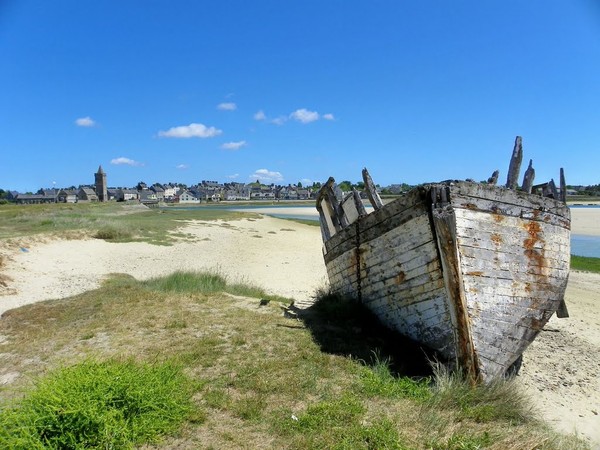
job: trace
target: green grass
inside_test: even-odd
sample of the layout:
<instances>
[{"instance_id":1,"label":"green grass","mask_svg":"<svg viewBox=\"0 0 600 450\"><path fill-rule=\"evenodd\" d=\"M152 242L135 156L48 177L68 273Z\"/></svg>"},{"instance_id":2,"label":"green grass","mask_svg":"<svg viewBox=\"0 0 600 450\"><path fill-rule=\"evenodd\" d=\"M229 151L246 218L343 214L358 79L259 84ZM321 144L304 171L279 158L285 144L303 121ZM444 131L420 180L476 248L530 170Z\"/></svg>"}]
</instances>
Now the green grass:
<instances>
[{"instance_id":1,"label":"green grass","mask_svg":"<svg viewBox=\"0 0 600 450\"><path fill-rule=\"evenodd\" d=\"M515 393L515 385L506 382L474 389L441 370L415 376L412 360L424 357L422 352L406 353L406 342L386 333L354 302L327 294L298 320L284 317L277 301L261 305L263 294L251 287L230 283L217 273L182 273L140 282L127 275L113 275L102 287L72 298L37 303L6 312L0 322L4 373L20 374L13 382L0 387L0 448L42 448L33 437L41 435L37 425L49 422L58 444L51 448L77 448L73 443L92 437L105 448L145 448L428 449L525 448L558 449L586 448L577 438L559 436L542 425Z\"/></svg>"},{"instance_id":2,"label":"green grass","mask_svg":"<svg viewBox=\"0 0 600 450\"><path fill-rule=\"evenodd\" d=\"M463 377L456 373L451 373L442 365L438 363L435 367L435 381L432 393L428 400L429 404L438 408L452 409L456 411L460 420L472 420L479 423L504 421L515 424L528 422L533 415L533 408L528 398L518 389L514 380L498 380L490 383L473 386Z\"/></svg>"},{"instance_id":3,"label":"green grass","mask_svg":"<svg viewBox=\"0 0 600 450\"><path fill-rule=\"evenodd\" d=\"M266 293L263 289L248 283L231 283L227 281L226 277L217 271L209 272L195 272L177 271L167 276L153 278L143 282L141 284L152 290L164 292L181 293L210 294L224 292L234 295L272 300L289 303L288 299Z\"/></svg>"},{"instance_id":4,"label":"green grass","mask_svg":"<svg viewBox=\"0 0 600 450\"><path fill-rule=\"evenodd\" d=\"M360 377L362 384L362 392L370 396L378 396L383 398L392 399L409 398L418 401L423 401L428 400L432 394L430 387L431 383L431 378L414 379L409 377L402 377L394 376L390 368L390 363L387 359L382 361L376 354L373 366L365 366L361 372Z\"/></svg>"},{"instance_id":5,"label":"green grass","mask_svg":"<svg viewBox=\"0 0 600 450\"><path fill-rule=\"evenodd\" d=\"M588 257L579 256L571 255L571 269L596 273L600 273L600 258Z\"/></svg>"},{"instance_id":6,"label":"green grass","mask_svg":"<svg viewBox=\"0 0 600 450\"><path fill-rule=\"evenodd\" d=\"M83 448L132 448L134 444L155 442L162 436L179 428L183 421L192 417L193 409L191 399L193 384L183 373L180 367L167 363L151 365L127 361L112 360L103 362L88 360L69 367L60 368L40 378L15 405L3 411L0 416L0 447L13 449L60 448L68 449ZM193 416L196 421L202 415L195 411Z\"/></svg>"},{"instance_id":7,"label":"green grass","mask_svg":"<svg viewBox=\"0 0 600 450\"><path fill-rule=\"evenodd\" d=\"M30 205L0 205L0 239L10 239L42 235L56 235L60 237L76 237L89 236L114 242L147 242L158 245L169 245L182 237L176 231L177 224L190 220L231 220L252 215L218 209L198 208L190 210L172 208L160 209L143 208L143 206L109 202L105 203Z\"/></svg>"}]
</instances>

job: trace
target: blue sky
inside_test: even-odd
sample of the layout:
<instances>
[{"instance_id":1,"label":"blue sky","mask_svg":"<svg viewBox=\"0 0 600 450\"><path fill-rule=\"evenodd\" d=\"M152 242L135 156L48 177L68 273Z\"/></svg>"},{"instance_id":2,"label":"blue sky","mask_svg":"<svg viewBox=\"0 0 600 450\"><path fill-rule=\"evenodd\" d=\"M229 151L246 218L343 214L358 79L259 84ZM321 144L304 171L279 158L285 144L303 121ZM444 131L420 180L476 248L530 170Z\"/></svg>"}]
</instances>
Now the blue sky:
<instances>
[{"instance_id":1,"label":"blue sky","mask_svg":"<svg viewBox=\"0 0 600 450\"><path fill-rule=\"evenodd\" d=\"M196 183L202 180L289 183L323 181L332 174L337 180L359 181L362 167L368 167L375 181L382 185L468 178L485 179L498 168L504 181L515 135L523 136L525 160L533 157L537 183L558 178L559 168L564 166L568 184L600 184L600 3L594 0L320 1L175 1L0 0L0 188L24 191L91 183L99 164L107 172L109 186L131 186L139 181Z\"/></svg>"}]
</instances>

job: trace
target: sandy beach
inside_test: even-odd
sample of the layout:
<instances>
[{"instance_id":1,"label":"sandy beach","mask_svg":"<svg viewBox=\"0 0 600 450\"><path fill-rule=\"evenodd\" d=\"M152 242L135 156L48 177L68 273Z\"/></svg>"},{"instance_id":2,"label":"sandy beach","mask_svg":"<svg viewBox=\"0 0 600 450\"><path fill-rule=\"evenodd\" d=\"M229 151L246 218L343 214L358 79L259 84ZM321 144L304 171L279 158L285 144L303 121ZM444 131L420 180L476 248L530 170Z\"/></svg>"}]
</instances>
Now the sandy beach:
<instances>
[{"instance_id":1,"label":"sandy beach","mask_svg":"<svg viewBox=\"0 0 600 450\"><path fill-rule=\"evenodd\" d=\"M181 270L196 271L217 270L232 281L245 281L258 285L272 293L292 298L301 306L310 304L312 296L317 289L326 285L326 274L322 256L321 234L318 227L263 216L259 219L246 219L230 222L188 222L179 230L193 237L192 242L181 242L169 247L138 243L116 244L94 239L66 240L17 239L0 242L0 276L0 313L30 303L71 296L99 287L103 279L110 273L127 273L138 279L145 279ZM518 382L530 393L542 416L556 429L566 432L576 432L590 442L594 448L600 448L600 275L571 272L566 298L571 318L561 319L553 318L526 352ZM572 233L600 236L600 209L572 209ZM252 212L270 213L278 211L266 209Z\"/></svg>"}]
</instances>

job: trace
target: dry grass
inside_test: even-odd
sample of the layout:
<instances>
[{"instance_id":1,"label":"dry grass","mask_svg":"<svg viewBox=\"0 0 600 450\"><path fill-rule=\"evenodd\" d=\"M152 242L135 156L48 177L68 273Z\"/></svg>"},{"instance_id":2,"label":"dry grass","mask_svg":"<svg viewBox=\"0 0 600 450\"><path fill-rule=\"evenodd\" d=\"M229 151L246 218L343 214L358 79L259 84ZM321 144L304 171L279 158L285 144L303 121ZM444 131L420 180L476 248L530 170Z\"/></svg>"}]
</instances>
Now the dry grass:
<instances>
[{"instance_id":1,"label":"dry grass","mask_svg":"<svg viewBox=\"0 0 600 450\"><path fill-rule=\"evenodd\" d=\"M182 274L177 280L154 280L139 282L126 275L114 275L99 289L71 298L34 304L6 312L0 320L1 354L0 376L9 381L0 390L0 403L18 396L39 377L56 368L90 359L131 358L140 362L172 362L184 367L185 373L198 383L192 400L206 415L204 422L187 421L180 431L161 443L143 448L288 448L293 449L316 448L585 448L578 440L556 436L529 415L497 413L499 402L484 392L473 398L463 398L464 391L438 376L438 389L447 393L439 398L429 378L406 378L402 371L411 368L397 358L404 357L384 345L391 340L362 313L340 301L329 308L317 307L299 319L284 317L277 299L261 304L259 292L252 297L239 286L194 280L194 276ZM517 412L524 410L516 403Z\"/></svg>"}]
</instances>

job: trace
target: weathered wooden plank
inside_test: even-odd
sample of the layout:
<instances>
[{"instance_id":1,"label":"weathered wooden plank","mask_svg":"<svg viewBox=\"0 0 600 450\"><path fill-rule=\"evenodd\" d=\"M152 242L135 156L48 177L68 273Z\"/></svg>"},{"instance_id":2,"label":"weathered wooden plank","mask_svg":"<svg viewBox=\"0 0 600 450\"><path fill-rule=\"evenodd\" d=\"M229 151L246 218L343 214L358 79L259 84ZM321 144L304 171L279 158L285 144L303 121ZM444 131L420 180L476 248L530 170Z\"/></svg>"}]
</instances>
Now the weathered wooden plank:
<instances>
[{"instance_id":1,"label":"weathered wooden plank","mask_svg":"<svg viewBox=\"0 0 600 450\"><path fill-rule=\"evenodd\" d=\"M522 140L521 136L517 136L515 140L512 156L510 162L508 171L506 187L513 190L517 188L518 179L522 160L523 157Z\"/></svg>"},{"instance_id":2,"label":"weathered wooden plank","mask_svg":"<svg viewBox=\"0 0 600 450\"><path fill-rule=\"evenodd\" d=\"M513 254L499 251L493 248L478 247L465 245L461 245L460 247L464 258L470 258L465 260L464 271L491 271L498 270L502 271L532 273L538 275L542 273L552 276L556 276L562 278L568 273L569 267L569 261L565 255L557 253L553 254L540 250L536 254L532 254L536 249L523 250L520 254Z\"/></svg>"},{"instance_id":3,"label":"weathered wooden plank","mask_svg":"<svg viewBox=\"0 0 600 450\"><path fill-rule=\"evenodd\" d=\"M507 353L520 354L531 342L538 332L526 327L513 326L497 321L490 320L484 321L474 326L474 340L478 348L478 355L487 357L499 361L498 356L503 353ZM509 355L506 359L510 359Z\"/></svg>"},{"instance_id":4,"label":"weathered wooden plank","mask_svg":"<svg viewBox=\"0 0 600 450\"><path fill-rule=\"evenodd\" d=\"M362 172L362 176L365 186L365 190L369 199L371 204L375 210L380 210L383 206L382 201L378 193L375 185L367 169L363 168Z\"/></svg>"},{"instance_id":5,"label":"weathered wooden plank","mask_svg":"<svg viewBox=\"0 0 600 450\"><path fill-rule=\"evenodd\" d=\"M506 220L498 220L486 214L487 217L476 217L464 215L460 210L456 210L456 215L461 217L458 230L459 237L465 241L476 242L488 242L492 239L491 243L498 248L514 245L517 247L506 251L516 252L519 247L523 248L538 244L559 245L565 243L570 245L570 233L568 229L550 223L528 220L522 220L513 218ZM525 244L525 239L530 240L529 244ZM557 251L552 248L551 252Z\"/></svg>"},{"instance_id":6,"label":"weathered wooden plank","mask_svg":"<svg viewBox=\"0 0 600 450\"><path fill-rule=\"evenodd\" d=\"M346 219L346 223L349 225L353 224L359 217L366 215L366 211L358 193L354 188L353 191L347 195L344 199L341 204L341 208L344 214Z\"/></svg>"},{"instance_id":7,"label":"weathered wooden plank","mask_svg":"<svg viewBox=\"0 0 600 450\"><path fill-rule=\"evenodd\" d=\"M398 253L374 254L370 254L366 251L361 253L362 265L361 263L362 271L361 272L364 277L381 275L389 273L402 278L402 279L409 278L408 274L417 268L423 267L428 272L436 269L438 263L435 249L432 244L418 246L417 248Z\"/></svg>"},{"instance_id":8,"label":"weathered wooden plank","mask_svg":"<svg viewBox=\"0 0 600 450\"><path fill-rule=\"evenodd\" d=\"M327 241L331 236L330 226L331 222L331 219L327 217L322 207L318 209L320 226L322 237L323 242Z\"/></svg>"},{"instance_id":9,"label":"weathered wooden plank","mask_svg":"<svg viewBox=\"0 0 600 450\"><path fill-rule=\"evenodd\" d=\"M440 257L452 320L456 332L457 346L457 355L461 365L465 372L466 376L475 382L480 378L478 360L474 351L468 315L465 294L463 288L462 274L460 268L461 264L456 239L456 218L451 207L434 208L431 214L440 253Z\"/></svg>"},{"instance_id":10,"label":"weathered wooden plank","mask_svg":"<svg viewBox=\"0 0 600 450\"><path fill-rule=\"evenodd\" d=\"M524 192L505 189L478 183L458 182L450 184L450 194L455 207L460 204L461 199L467 200L468 198L486 200L495 202L497 206L505 207L508 205L524 207L526 209L545 211L563 216L570 216L568 207L562 202L540 196L530 195Z\"/></svg>"},{"instance_id":11,"label":"weathered wooden plank","mask_svg":"<svg viewBox=\"0 0 600 450\"><path fill-rule=\"evenodd\" d=\"M560 243L550 242L551 250L538 243L526 245L519 243L515 250L512 250L506 247L494 247L494 243L487 240L468 240L465 238L461 238L460 243L461 252L472 258L485 257L494 261L510 264L511 266L524 268L529 267L544 267L561 270L569 268L569 245L566 243ZM515 251L515 253L508 253L509 251Z\"/></svg>"},{"instance_id":12,"label":"weathered wooden plank","mask_svg":"<svg viewBox=\"0 0 600 450\"><path fill-rule=\"evenodd\" d=\"M484 356L480 357L481 364L481 368L482 376L485 381L490 381L502 377L506 371L506 366Z\"/></svg>"},{"instance_id":13,"label":"weathered wooden plank","mask_svg":"<svg viewBox=\"0 0 600 450\"><path fill-rule=\"evenodd\" d=\"M361 242L367 242L381 235L418 217L428 214L426 206L424 202L424 194L420 188L412 191L404 197L397 199L392 202L387 204L385 208L373 212L364 217L359 220L359 227L361 235ZM348 227L325 243L327 254L334 252L338 254L346 251L354 245L356 241L356 227Z\"/></svg>"},{"instance_id":14,"label":"weathered wooden plank","mask_svg":"<svg viewBox=\"0 0 600 450\"><path fill-rule=\"evenodd\" d=\"M559 222L553 222L552 218L557 216L539 214L532 218L526 217L522 218L516 217L502 216L498 217L491 214L476 212L475 211L460 209L455 209L455 213L460 219L458 223L458 231L466 235L477 235L478 230L482 230L487 233L496 233L503 235L546 234L551 241L554 234L559 233L559 236L570 236L569 228L564 226Z\"/></svg>"},{"instance_id":15,"label":"weathered wooden plank","mask_svg":"<svg viewBox=\"0 0 600 450\"><path fill-rule=\"evenodd\" d=\"M564 300L564 296L560 301L559 305L556 312L558 318L568 318L569 314L565 299Z\"/></svg>"},{"instance_id":16,"label":"weathered wooden plank","mask_svg":"<svg viewBox=\"0 0 600 450\"><path fill-rule=\"evenodd\" d=\"M443 280L441 279L430 283L424 284L410 288L406 287L399 287L391 285L385 288L382 287L363 290L363 298L378 298L382 295L392 303L400 306L404 305L420 303L441 295L445 295Z\"/></svg>"},{"instance_id":17,"label":"weathered wooden plank","mask_svg":"<svg viewBox=\"0 0 600 450\"><path fill-rule=\"evenodd\" d=\"M564 174L564 170L561 166L560 171L560 200L564 203L566 203L566 196L567 192L565 176Z\"/></svg>"},{"instance_id":18,"label":"weathered wooden plank","mask_svg":"<svg viewBox=\"0 0 600 450\"><path fill-rule=\"evenodd\" d=\"M565 228L570 229L570 212L567 207L554 210L545 210L543 206L536 208L528 208L523 205L513 205L486 199L477 199L458 195L453 198L453 206L457 209L469 210L478 213L485 213L494 219L499 221L511 217L520 219L541 221Z\"/></svg>"},{"instance_id":19,"label":"weathered wooden plank","mask_svg":"<svg viewBox=\"0 0 600 450\"><path fill-rule=\"evenodd\" d=\"M507 229L499 227L495 228L485 229L485 224L482 223L482 229L478 234L476 229L468 228L461 229L458 238L461 246L485 249L496 251L507 254L517 255L521 257L529 250L544 250L543 253L549 258L563 259L570 253L570 242L568 230L550 227L546 229L535 224L531 226L531 232L515 229L511 234Z\"/></svg>"},{"instance_id":20,"label":"weathered wooden plank","mask_svg":"<svg viewBox=\"0 0 600 450\"><path fill-rule=\"evenodd\" d=\"M540 321L549 319L558 299L549 299L541 297L520 297L508 295L498 295L496 302L486 302L484 296L479 293L469 296L467 303L469 312L473 323L476 323L478 319L491 319L508 323L512 325L524 322L530 323L532 319Z\"/></svg>"},{"instance_id":21,"label":"weathered wooden plank","mask_svg":"<svg viewBox=\"0 0 600 450\"><path fill-rule=\"evenodd\" d=\"M531 194L534 178L535 180L535 171L533 168L532 164L532 160L530 159L528 167L526 170L524 175L522 187L522 191L527 192L525 193Z\"/></svg>"},{"instance_id":22,"label":"weathered wooden plank","mask_svg":"<svg viewBox=\"0 0 600 450\"><path fill-rule=\"evenodd\" d=\"M555 199L559 199L559 198L557 190L556 185L553 179L551 179L545 186L543 189L543 196L547 198Z\"/></svg>"},{"instance_id":23,"label":"weathered wooden plank","mask_svg":"<svg viewBox=\"0 0 600 450\"><path fill-rule=\"evenodd\" d=\"M533 298L545 298L549 301L554 300L559 300L566 286L557 286L549 283L536 285L534 278L531 283L523 282L516 282L510 279L490 278L486 279L485 282L477 283L480 279L473 277L465 277L465 281L469 299L486 302L486 295L493 304L500 302L503 296L519 298L519 297L526 296Z\"/></svg>"}]
</instances>

